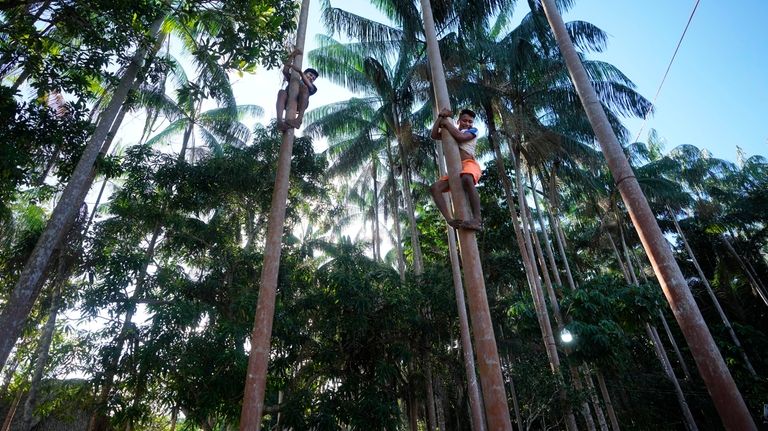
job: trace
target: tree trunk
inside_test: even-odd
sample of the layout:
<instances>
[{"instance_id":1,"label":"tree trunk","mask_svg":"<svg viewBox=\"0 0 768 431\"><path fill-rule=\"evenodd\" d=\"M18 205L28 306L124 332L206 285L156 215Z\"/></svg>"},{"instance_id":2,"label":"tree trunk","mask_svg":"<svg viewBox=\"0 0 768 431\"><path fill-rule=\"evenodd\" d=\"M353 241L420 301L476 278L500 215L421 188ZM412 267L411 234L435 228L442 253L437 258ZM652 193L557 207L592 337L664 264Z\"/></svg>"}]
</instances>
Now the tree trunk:
<instances>
[{"instance_id":1,"label":"tree trunk","mask_svg":"<svg viewBox=\"0 0 768 431\"><path fill-rule=\"evenodd\" d=\"M673 369L672 368L667 355L655 329L651 324L646 322L646 332L653 346L663 371L673 385L682 412L689 431L693 430L689 424L693 422L688 406ZM613 243L610 233L606 232L610 241L618 263L624 273L625 279L628 284L637 285L637 280L631 266L631 262L627 262L629 270L625 269L623 260L621 256Z\"/></svg>"},{"instance_id":2,"label":"tree trunk","mask_svg":"<svg viewBox=\"0 0 768 431\"><path fill-rule=\"evenodd\" d=\"M681 409L686 426L689 431L697 431L698 429L684 396L683 392L675 375L659 337L655 329L648 322L646 325L646 331L653 344L656 353L662 365L663 370L668 379L673 385L677 399Z\"/></svg>"},{"instance_id":3,"label":"tree trunk","mask_svg":"<svg viewBox=\"0 0 768 431\"><path fill-rule=\"evenodd\" d=\"M762 286L758 279L754 276L745 263L741 256L737 253L728 237L724 233L722 236L723 242L730 253L738 262L749 281L755 295L762 299L762 301L768 306L768 297L762 288Z\"/></svg>"},{"instance_id":4,"label":"tree trunk","mask_svg":"<svg viewBox=\"0 0 768 431\"><path fill-rule=\"evenodd\" d=\"M8 389L13 378L15 372L18 367L19 363L17 359L17 354L11 357L8 367L5 367L5 374L2 385L0 389L0 399L6 398L8 394Z\"/></svg>"},{"instance_id":5,"label":"tree trunk","mask_svg":"<svg viewBox=\"0 0 768 431\"><path fill-rule=\"evenodd\" d=\"M511 424L498 353L485 286L485 282L477 245L476 232L468 229L459 229L460 245L464 269L465 284L468 292L468 300L476 348L488 428L497 431L511 431ZM421 0L424 26L431 77L438 107L450 109L450 99L447 88L430 1ZM448 172L448 179L455 208L458 212L459 219L468 220L471 211L468 205L459 174L461 165L458 147L456 142L447 130L443 129L441 139Z\"/></svg>"},{"instance_id":6,"label":"tree trunk","mask_svg":"<svg viewBox=\"0 0 768 431\"><path fill-rule=\"evenodd\" d=\"M171 413L170 431L176 431L177 420L178 416L178 408L174 406Z\"/></svg>"},{"instance_id":7,"label":"tree trunk","mask_svg":"<svg viewBox=\"0 0 768 431\"><path fill-rule=\"evenodd\" d=\"M552 173L552 184L549 191L549 202L550 210L548 213L550 221L550 225L552 228L558 248L558 251L561 257L570 289L572 290L576 290L577 286L574 280L570 267L569 261L565 252L566 247L563 232L558 220L558 215L553 211L556 207L554 199L555 188L554 183L554 170Z\"/></svg>"},{"instance_id":8,"label":"tree trunk","mask_svg":"<svg viewBox=\"0 0 768 431\"><path fill-rule=\"evenodd\" d=\"M669 340L677 357L683 371L685 378L690 381L691 378L686 363L676 342L668 324L661 310L659 310L659 316ZM620 222L618 228L619 229L622 248L624 253L628 270L634 284L639 284L635 269L632 260L633 260L626 243L626 242Z\"/></svg>"},{"instance_id":9,"label":"tree trunk","mask_svg":"<svg viewBox=\"0 0 768 431\"><path fill-rule=\"evenodd\" d=\"M37 395L44 372L45 367L48 361L51 346L58 312L61 304L61 284L66 282L66 279L61 279L67 275L68 271L60 265L59 278L53 287L50 308L47 323L44 325L37 351L34 371L30 382L30 386L27 398L24 404L22 430L27 431L31 430L34 411L37 401Z\"/></svg>"},{"instance_id":10,"label":"tree trunk","mask_svg":"<svg viewBox=\"0 0 768 431\"><path fill-rule=\"evenodd\" d=\"M120 360L125 343L131 330L132 320L136 310L136 305L143 295L148 268L154 256L157 242L162 230L161 222L157 222L153 230L144 258L144 262L141 267L136 281L136 286L132 296L129 301L131 305L126 312L120 331L114 341L115 345L110 355L107 359L104 369L103 383L95 404L96 407L90 419L88 431L98 431L104 428L108 418L104 415L104 408L106 405L111 391L113 387L113 380L117 373Z\"/></svg>"},{"instance_id":11,"label":"tree trunk","mask_svg":"<svg viewBox=\"0 0 768 431\"><path fill-rule=\"evenodd\" d=\"M147 52L145 48L139 47L124 72L109 104L100 119L88 143L43 232L38 240L0 317L0 364L4 364L22 329L23 325L39 294L43 281L45 271L48 266L53 250L57 248L68 231L92 183L94 166L103 144L130 90L139 77L139 72ZM156 20L150 30L150 35L157 36L164 17Z\"/></svg>"},{"instance_id":12,"label":"tree trunk","mask_svg":"<svg viewBox=\"0 0 768 431\"><path fill-rule=\"evenodd\" d=\"M274 315L283 230L284 230L286 207L290 179L291 159L294 140L294 129L290 128L283 133L277 165L275 183L272 199L264 251L264 261L260 281L260 286L257 307L251 339L251 350L249 356L239 431L258 431L261 425L270 351L270 342ZM296 39L296 48L303 50L306 33L309 8L309 0L302 0ZM286 112L287 118L293 118L297 109L297 97L299 89L298 78L292 75ZM303 55L299 54L293 59L296 67L301 68Z\"/></svg>"},{"instance_id":13,"label":"tree trunk","mask_svg":"<svg viewBox=\"0 0 768 431\"><path fill-rule=\"evenodd\" d=\"M532 192L533 200L537 215L539 224L543 237L544 247L549 261L550 269L552 273L555 284L561 287L563 286L549 236L539 204L532 171L530 171L529 174L530 185Z\"/></svg>"},{"instance_id":14,"label":"tree trunk","mask_svg":"<svg viewBox=\"0 0 768 431\"><path fill-rule=\"evenodd\" d=\"M669 339L677 358L686 379L690 381L691 377L688 368L669 326L667 323L662 311L659 309L659 316L668 338ZM627 269L631 277L633 283L637 285L639 283L633 263L633 260L626 243L621 224L618 225L622 247L626 261Z\"/></svg>"},{"instance_id":15,"label":"tree trunk","mask_svg":"<svg viewBox=\"0 0 768 431\"><path fill-rule=\"evenodd\" d=\"M526 223L524 216L524 210L520 210L520 221L515 208L514 194L518 195L518 202L524 201L524 197L521 197L520 169L517 156L514 158L516 179L518 186L516 194L512 192L512 184L506 173L503 156L499 147L493 138L494 134L490 133L489 140L495 153L497 168L501 179L506 199L518 246L536 311L538 321L552 371L562 380L557 353L548 314L544 302L539 274L532 257L533 251L530 242L530 237L525 229ZM570 408L566 408L565 420L567 428L572 431L577 429L575 418ZM560 390L558 395L565 406L567 402L564 391ZM523 425L522 420L517 414L518 426L522 429Z\"/></svg>"},{"instance_id":16,"label":"tree trunk","mask_svg":"<svg viewBox=\"0 0 768 431\"><path fill-rule=\"evenodd\" d=\"M406 151L404 138L398 112L395 104L392 105L393 117L393 124L397 137L401 168L403 197L406 211L409 223L411 242L413 253L413 265L415 276L420 277L423 273L423 260L418 229L417 225L410 182L410 165Z\"/></svg>"},{"instance_id":17,"label":"tree trunk","mask_svg":"<svg viewBox=\"0 0 768 431\"><path fill-rule=\"evenodd\" d=\"M564 382L555 340L541 284L540 275L534 261L534 252L530 233L528 229L528 218L519 153L516 149L511 149L514 159L520 222L515 229L518 236L517 228L521 229L518 235L523 239L518 239L518 246L525 249L524 262L526 268L526 272L530 271L529 284L543 340L552 371L557 377L560 382ZM564 408L566 426L568 430L576 430L577 426L574 414L570 408L565 391L561 388L558 393ZM541 268L545 275L544 279L548 281L547 270L545 266ZM513 216L513 225L516 224Z\"/></svg>"},{"instance_id":18,"label":"tree trunk","mask_svg":"<svg viewBox=\"0 0 768 431\"><path fill-rule=\"evenodd\" d=\"M734 330L728 318L722 308L717 297L692 250L678 222L675 214L669 206L666 206L674 223L677 232L680 237L687 252L690 257L700 279L704 285L707 292L712 302L731 338L734 344L739 352L746 367L753 377L757 377L757 374L751 363Z\"/></svg>"},{"instance_id":19,"label":"tree trunk","mask_svg":"<svg viewBox=\"0 0 768 431\"><path fill-rule=\"evenodd\" d=\"M481 396L476 374L476 369L465 300L462 278L455 233L453 227L447 226L446 230L453 282L459 320L460 334L467 387L473 431L485 431L486 427ZM441 176L446 174L443 151L441 146L437 144L438 162L437 160L438 170ZM451 208L451 201L448 196L444 196L447 206Z\"/></svg>"},{"instance_id":20,"label":"tree trunk","mask_svg":"<svg viewBox=\"0 0 768 431\"><path fill-rule=\"evenodd\" d=\"M395 230L396 238L396 242L395 246L396 250L398 270L401 282L405 280L405 260L402 245L402 234L400 224L397 182L396 182L394 174L394 164L391 152L391 147L388 143L387 153L390 170L390 180L392 185L391 202L391 212L393 220L393 226Z\"/></svg>"},{"instance_id":21,"label":"tree trunk","mask_svg":"<svg viewBox=\"0 0 768 431\"><path fill-rule=\"evenodd\" d=\"M575 86L609 167L667 299L687 341L703 379L726 428L744 430L755 430L756 426L738 389L707 327L683 276L646 200L619 143L568 33L554 0L542 0L542 5L568 68Z\"/></svg>"},{"instance_id":22,"label":"tree trunk","mask_svg":"<svg viewBox=\"0 0 768 431\"><path fill-rule=\"evenodd\" d=\"M382 260L381 254L380 243L381 239L380 234L379 209L379 190L377 174L377 165L378 161L374 159L372 162L372 176L374 189L373 202L373 215L374 219L373 232L373 250L374 258L377 262Z\"/></svg>"},{"instance_id":23,"label":"tree trunk","mask_svg":"<svg viewBox=\"0 0 768 431\"><path fill-rule=\"evenodd\" d=\"M513 406L515 414L516 423L516 427L519 431L523 431L524 427L524 423L521 415L519 403L517 394L513 379L511 360L507 359L508 376L509 384L509 389L511 397L513 402Z\"/></svg>"},{"instance_id":24,"label":"tree trunk","mask_svg":"<svg viewBox=\"0 0 768 431\"><path fill-rule=\"evenodd\" d=\"M587 368L585 364L579 369L584 377L587 389L589 393L590 399L596 414L601 431L608 431L608 426L599 399L595 390L590 371Z\"/></svg>"},{"instance_id":25,"label":"tree trunk","mask_svg":"<svg viewBox=\"0 0 768 431\"><path fill-rule=\"evenodd\" d=\"M437 418L435 408L435 400L432 374L429 353L424 358L425 362L426 398L427 424L427 431L435 431L437 424Z\"/></svg>"},{"instance_id":26,"label":"tree trunk","mask_svg":"<svg viewBox=\"0 0 768 431\"><path fill-rule=\"evenodd\" d=\"M686 363L678 346L665 317L662 311L663 310L659 310L659 317L662 324L675 354L681 366L684 375L686 380L691 381L691 376Z\"/></svg>"},{"instance_id":27,"label":"tree trunk","mask_svg":"<svg viewBox=\"0 0 768 431\"><path fill-rule=\"evenodd\" d=\"M594 420L592 416L588 401L584 398L581 402L580 408L581 414L584 419L586 424L589 431L596 431ZM584 388L581 382L581 378L577 369L575 366L571 365L569 369L571 376L572 385L577 392L583 394L584 392Z\"/></svg>"},{"instance_id":28,"label":"tree trunk","mask_svg":"<svg viewBox=\"0 0 768 431\"><path fill-rule=\"evenodd\" d=\"M596 374L601 393L603 397L611 424L613 431L620 431L619 423L613 405L610 394L607 387L602 372L598 370Z\"/></svg>"},{"instance_id":29,"label":"tree trunk","mask_svg":"<svg viewBox=\"0 0 768 431\"><path fill-rule=\"evenodd\" d=\"M436 407L436 411L438 427L439 431L446 431L447 429L445 413L445 394L442 382L439 377L434 380Z\"/></svg>"},{"instance_id":30,"label":"tree trunk","mask_svg":"<svg viewBox=\"0 0 768 431\"><path fill-rule=\"evenodd\" d=\"M23 394L21 390L18 390L17 394L14 399L6 415L1 431L11 431L11 426L13 422L14 417L17 411Z\"/></svg>"}]
</instances>

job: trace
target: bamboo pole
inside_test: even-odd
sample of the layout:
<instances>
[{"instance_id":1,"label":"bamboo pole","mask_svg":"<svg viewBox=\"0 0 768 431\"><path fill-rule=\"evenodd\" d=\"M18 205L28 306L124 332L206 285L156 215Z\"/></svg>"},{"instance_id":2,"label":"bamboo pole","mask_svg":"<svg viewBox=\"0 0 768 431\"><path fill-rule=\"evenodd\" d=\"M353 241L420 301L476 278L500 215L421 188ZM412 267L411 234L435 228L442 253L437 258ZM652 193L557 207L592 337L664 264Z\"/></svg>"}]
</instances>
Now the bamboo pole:
<instances>
[{"instance_id":1,"label":"bamboo pole","mask_svg":"<svg viewBox=\"0 0 768 431\"><path fill-rule=\"evenodd\" d=\"M474 335L488 428L494 430L512 430L498 353L485 288L483 273L475 234L473 230L459 229L461 255L464 265L464 275L468 292L468 300ZM432 80L436 95L436 100L439 108L450 108L450 100L444 74L430 1L421 0L428 55ZM442 145L446 160L452 198L462 220L469 220L469 210L459 177L460 163L458 148L455 141L446 129L442 131Z\"/></svg>"},{"instance_id":2,"label":"bamboo pole","mask_svg":"<svg viewBox=\"0 0 768 431\"><path fill-rule=\"evenodd\" d=\"M276 172L275 184L270 209L258 300L251 339L251 343L239 431L256 431L260 430L266 384L272 327L273 322L283 233L289 184L292 151L294 140L294 129L290 128L283 133ZM309 6L309 0L303 0L301 6L295 46L303 51L307 25ZM298 78L292 72L286 112L287 118L292 118L296 115L299 86ZM294 63L299 69L302 65L302 54L294 57Z\"/></svg>"}]
</instances>

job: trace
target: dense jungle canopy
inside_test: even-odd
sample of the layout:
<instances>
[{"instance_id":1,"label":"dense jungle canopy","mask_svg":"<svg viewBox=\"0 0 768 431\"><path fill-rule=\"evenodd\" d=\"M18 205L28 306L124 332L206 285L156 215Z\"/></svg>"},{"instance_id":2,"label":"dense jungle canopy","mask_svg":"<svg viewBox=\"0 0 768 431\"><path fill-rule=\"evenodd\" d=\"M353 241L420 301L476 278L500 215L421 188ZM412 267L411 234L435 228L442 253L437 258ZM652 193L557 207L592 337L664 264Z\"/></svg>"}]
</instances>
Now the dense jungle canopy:
<instances>
[{"instance_id":1,"label":"dense jungle canopy","mask_svg":"<svg viewBox=\"0 0 768 431\"><path fill-rule=\"evenodd\" d=\"M277 75L295 40L299 3L288 0L1 0L0 9L0 422L5 430L232 430L239 426L247 369L279 149L284 135L260 106L239 104L232 80L261 68ZM436 105L420 5L415 1L379 0L372 2L388 22L379 22L320 0L325 33L303 58L324 80L348 89L354 97L322 106L312 102L294 142L261 430L485 430L470 344L464 297L456 279L461 263L450 258L457 241L430 197L429 186L440 176L441 142L430 138ZM476 156L484 168L478 185L483 223L476 237L508 410L514 429L661 430L722 430L721 418L656 276L585 113L539 0L452 1L432 1L445 77L453 108L473 108L481 131ZM590 80L701 313L755 423L762 424L768 384L768 159L740 153L737 161L717 159L706 148L664 140L663 129L636 143L622 121L653 115L653 104L618 67L593 57L609 48L606 32L582 19L565 23ZM565 11L574 1L557 0Z\"/></svg>"}]
</instances>

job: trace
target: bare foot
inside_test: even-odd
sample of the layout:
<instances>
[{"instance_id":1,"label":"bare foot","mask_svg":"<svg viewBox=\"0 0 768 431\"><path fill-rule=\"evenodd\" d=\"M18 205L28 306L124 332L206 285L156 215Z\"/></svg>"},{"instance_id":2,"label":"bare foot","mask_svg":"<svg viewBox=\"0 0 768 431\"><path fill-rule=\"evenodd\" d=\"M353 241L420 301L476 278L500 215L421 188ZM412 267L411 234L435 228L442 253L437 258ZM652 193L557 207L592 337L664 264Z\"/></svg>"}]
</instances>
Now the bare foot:
<instances>
[{"instance_id":1,"label":"bare foot","mask_svg":"<svg viewBox=\"0 0 768 431\"><path fill-rule=\"evenodd\" d=\"M459 219L453 219L447 221L448 225L449 225L455 229L457 229L461 227L464 223L464 221Z\"/></svg>"},{"instance_id":2,"label":"bare foot","mask_svg":"<svg viewBox=\"0 0 768 431\"><path fill-rule=\"evenodd\" d=\"M294 119L286 119L285 122L287 125L295 129L298 129L301 125L301 123Z\"/></svg>"},{"instance_id":3,"label":"bare foot","mask_svg":"<svg viewBox=\"0 0 768 431\"><path fill-rule=\"evenodd\" d=\"M470 230L478 231L478 232L483 230L482 226L482 222L483 221L474 219L472 220L466 221L461 224L461 228L467 229Z\"/></svg>"},{"instance_id":4,"label":"bare foot","mask_svg":"<svg viewBox=\"0 0 768 431\"><path fill-rule=\"evenodd\" d=\"M277 129L281 131L287 131L290 127L285 123L287 122L277 122Z\"/></svg>"}]
</instances>

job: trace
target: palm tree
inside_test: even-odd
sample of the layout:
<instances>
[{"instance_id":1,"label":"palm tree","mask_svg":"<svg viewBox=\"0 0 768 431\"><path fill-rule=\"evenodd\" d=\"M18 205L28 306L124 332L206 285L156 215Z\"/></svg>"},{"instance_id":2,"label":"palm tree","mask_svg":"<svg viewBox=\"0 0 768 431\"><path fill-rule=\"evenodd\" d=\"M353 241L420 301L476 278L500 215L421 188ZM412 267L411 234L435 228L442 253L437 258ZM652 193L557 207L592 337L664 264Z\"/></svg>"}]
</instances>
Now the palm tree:
<instances>
[{"instance_id":1,"label":"palm tree","mask_svg":"<svg viewBox=\"0 0 768 431\"><path fill-rule=\"evenodd\" d=\"M492 325L481 265L474 231L459 230L462 257L475 338L482 385L483 390L488 428L496 430L512 430L500 367L500 363ZM421 2L426 40L432 80L436 96L437 108L450 108L450 102L437 37L431 3L427 0ZM444 131L442 140L453 201L461 219L468 220L469 210L463 190L460 186L458 176L460 162L457 145L448 132Z\"/></svg>"},{"instance_id":2,"label":"palm tree","mask_svg":"<svg viewBox=\"0 0 768 431\"><path fill-rule=\"evenodd\" d=\"M412 173L410 157L418 140L412 133L410 114L417 93L424 90L415 86L413 63L408 45L403 44L401 54L390 62L374 57L382 48L380 44L366 43L341 44L329 38L322 38L320 47L309 54L314 64L323 75L355 92L362 93L364 97L315 109L308 117L315 121L307 128L309 133L321 133L341 139L340 148L333 150L339 157L336 165L345 169L339 172L350 172L359 168L361 164L383 150L383 146L391 139L397 142L399 161L397 168L401 171L403 198L408 219L413 253L414 272L418 275L424 272L410 184Z\"/></svg>"},{"instance_id":3,"label":"palm tree","mask_svg":"<svg viewBox=\"0 0 768 431\"><path fill-rule=\"evenodd\" d=\"M103 144L131 89L136 85L136 81L141 79L139 73L147 55L147 47L138 47L133 56L131 63L126 67L109 103L103 113L70 180L67 185L46 227L20 276L10 300L0 315L0 364L4 364L19 335L24 321L39 294L45 271L53 251L61 241L68 230L93 181L93 166L102 149ZM159 30L165 16L156 19L148 33L154 39L163 37Z\"/></svg>"},{"instance_id":4,"label":"palm tree","mask_svg":"<svg viewBox=\"0 0 768 431\"><path fill-rule=\"evenodd\" d=\"M541 0L542 7L552 28L575 85L618 187L655 270L660 283L692 351L702 376L711 394L725 427L737 429L756 429L755 425L737 388L706 326L682 274L639 186L625 157L596 93L580 60L558 10L553 0Z\"/></svg>"}]
</instances>

